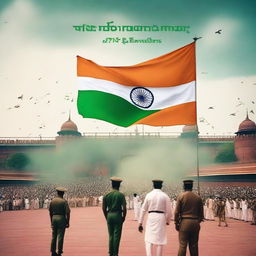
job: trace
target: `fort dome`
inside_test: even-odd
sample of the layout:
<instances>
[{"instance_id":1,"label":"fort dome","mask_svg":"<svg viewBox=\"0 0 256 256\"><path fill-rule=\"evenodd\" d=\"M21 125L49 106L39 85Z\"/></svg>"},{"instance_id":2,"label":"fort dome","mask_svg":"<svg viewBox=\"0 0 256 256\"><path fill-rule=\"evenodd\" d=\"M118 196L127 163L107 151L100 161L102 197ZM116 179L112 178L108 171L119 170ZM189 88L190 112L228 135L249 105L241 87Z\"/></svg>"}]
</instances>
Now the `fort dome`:
<instances>
[{"instance_id":1,"label":"fort dome","mask_svg":"<svg viewBox=\"0 0 256 256\"><path fill-rule=\"evenodd\" d=\"M70 118L65 122L63 123L61 127L61 131L78 131L77 125L72 121L71 122Z\"/></svg>"},{"instance_id":2,"label":"fort dome","mask_svg":"<svg viewBox=\"0 0 256 256\"><path fill-rule=\"evenodd\" d=\"M256 126L255 122L254 122L248 118L248 114L246 118L239 126L238 132L256 132Z\"/></svg>"},{"instance_id":3,"label":"fort dome","mask_svg":"<svg viewBox=\"0 0 256 256\"><path fill-rule=\"evenodd\" d=\"M82 133L78 132L78 130L77 126L71 119L69 114L69 119L65 122L62 124L61 129L58 133L58 135L63 136L81 136L81 134Z\"/></svg>"}]
</instances>

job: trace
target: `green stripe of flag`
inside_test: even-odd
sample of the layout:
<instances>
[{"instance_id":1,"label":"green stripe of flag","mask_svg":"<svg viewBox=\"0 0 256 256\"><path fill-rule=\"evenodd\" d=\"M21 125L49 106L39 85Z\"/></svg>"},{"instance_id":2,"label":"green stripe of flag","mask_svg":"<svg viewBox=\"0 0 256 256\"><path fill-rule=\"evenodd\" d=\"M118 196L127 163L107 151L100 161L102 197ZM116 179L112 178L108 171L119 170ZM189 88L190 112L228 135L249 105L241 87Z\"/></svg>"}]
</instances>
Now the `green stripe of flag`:
<instances>
[{"instance_id":1,"label":"green stripe of flag","mask_svg":"<svg viewBox=\"0 0 256 256\"><path fill-rule=\"evenodd\" d=\"M113 124L124 127L127 127L139 120L154 113L160 110L145 110L138 108L130 103L124 99L115 95L103 92L97 91L92 91L88 90L84 91L79 90L78 93L78 97L77 101L78 111L83 117L89 118L93 118L102 120L113 123Z\"/></svg>"}]
</instances>

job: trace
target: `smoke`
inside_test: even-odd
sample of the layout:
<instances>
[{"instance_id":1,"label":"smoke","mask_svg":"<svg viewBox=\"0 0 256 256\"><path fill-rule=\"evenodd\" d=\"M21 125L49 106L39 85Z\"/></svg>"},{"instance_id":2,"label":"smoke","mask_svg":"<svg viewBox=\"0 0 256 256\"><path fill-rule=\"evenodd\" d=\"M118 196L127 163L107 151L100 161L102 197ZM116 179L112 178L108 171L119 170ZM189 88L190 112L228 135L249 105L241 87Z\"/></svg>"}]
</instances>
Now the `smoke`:
<instances>
[{"instance_id":1,"label":"smoke","mask_svg":"<svg viewBox=\"0 0 256 256\"><path fill-rule=\"evenodd\" d=\"M190 140L182 139L160 138L136 136L127 138L122 137L110 138L84 138L65 144L59 148L48 150L44 150L33 152L29 156L31 160L30 169L37 173L41 180L49 182L63 182L80 181L90 176L120 176L123 180L122 186L125 191L138 191L138 188L151 185L151 179L163 179L165 184L179 182L181 178L185 178L195 172L197 165L196 145Z\"/></svg>"},{"instance_id":2,"label":"smoke","mask_svg":"<svg viewBox=\"0 0 256 256\"><path fill-rule=\"evenodd\" d=\"M119 164L117 172L118 175L124 179L123 185L128 192L136 191L140 192L140 188L143 188L152 184L152 179L162 179L166 185L180 182L181 179L186 177L196 170L197 164L196 162L197 156L195 144L181 139L172 140L170 139L153 139L149 140L138 142L139 146L135 148L132 155L123 159Z\"/></svg>"}]
</instances>

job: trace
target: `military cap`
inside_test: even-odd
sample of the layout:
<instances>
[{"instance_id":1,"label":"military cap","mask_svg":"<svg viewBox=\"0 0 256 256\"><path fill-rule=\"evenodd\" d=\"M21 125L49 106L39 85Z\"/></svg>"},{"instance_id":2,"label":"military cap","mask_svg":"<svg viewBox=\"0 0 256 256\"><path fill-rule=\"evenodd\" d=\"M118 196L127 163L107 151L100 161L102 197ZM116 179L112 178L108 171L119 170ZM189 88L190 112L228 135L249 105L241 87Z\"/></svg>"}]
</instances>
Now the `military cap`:
<instances>
[{"instance_id":1,"label":"military cap","mask_svg":"<svg viewBox=\"0 0 256 256\"><path fill-rule=\"evenodd\" d=\"M63 187L58 187L57 186L56 191L65 192L67 191L67 189Z\"/></svg>"},{"instance_id":2,"label":"military cap","mask_svg":"<svg viewBox=\"0 0 256 256\"><path fill-rule=\"evenodd\" d=\"M192 180L183 180L184 185L187 184L192 184L192 186L194 181Z\"/></svg>"},{"instance_id":3,"label":"military cap","mask_svg":"<svg viewBox=\"0 0 256 256\"><path fill-rule=\"evenodd\" d=\"M111 177L110 180L114 182L116 182L119 183L117 182L121 183L122 181L122 179L118 177Z\"/></svg>"}]
</instances>

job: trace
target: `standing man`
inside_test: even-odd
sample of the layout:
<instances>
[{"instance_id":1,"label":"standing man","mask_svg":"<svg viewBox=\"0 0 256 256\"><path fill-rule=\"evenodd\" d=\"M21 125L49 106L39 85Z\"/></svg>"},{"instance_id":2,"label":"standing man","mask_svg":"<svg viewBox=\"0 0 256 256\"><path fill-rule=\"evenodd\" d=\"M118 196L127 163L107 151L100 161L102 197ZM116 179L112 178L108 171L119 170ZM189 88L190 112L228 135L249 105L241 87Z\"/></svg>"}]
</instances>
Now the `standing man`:
<instances>
[{"instance_id":1,"label":"standing man","mask_svg":"<svg viewBox=\"0 0 256 256\"><path fill-rule=\"evenodd\" d=\"M143 220L146 212L148 212L148 216L146 224L145 238L146 256L153 256L153 247L156 247L156 256L161 256L163 249L163 245L167 244L166 224L168 226L171 218L171 205L170 198L161 190L163 181L161 180L153 180L153 190L146 195L144 202L142 206L139 221L139 225L138 229L141 233L143 230Z\"/></svg>"},{"instance_id":2,"label":"standing man","mask_svg":"<svg viewBox=\"0 0 256 256\"><path fill-rule=\"evenodd\" d=\"M179 249L178 256L185 256L186 254L187 245L189 245L190 256L198 256L198 245L200 226L200 222L204 220L203 209L203 203L201 197L197 195L192 192L193 184L193 180L184 180L184 192L179 195L177 199L177 203L175 211L175 218L174 218L176 230L179 232Z\"/></svg>"},{"instance_id":3,"label":"standing man","mask_svg":"<svg viewBox=\"0 0 256 256\"><path fill-rule=\"evenodd\" d=\"M138 221L140 213L141 206L141 202L139 197L136 192L135 194L134 192L133 197L133 202L134 216L134 220Z\"/></svg>"},{"instance_id":4,"label":"standing man","mask_svg":"<svg viewBox=\"0 0 256 256\"><path fill-rule=\"evenodd\" d=\"M119 192L120 184L122 181L122 179L116 177L112 177L111 179L112 185L113 190L109 193L104 196L103 199L102 209L107 222L109 237L109 255L112 256L118 256L119 250L120 238L121 240L122 227L125 220L127 211L126 208L126 202L125 197L123 193Z\"/></svg>"},{"instance_id":5,"label":"standing man","mask_svg":"<svg viewBox=\"0 0 256 256\"><path fill-rule=\"evenodd\" d=\"M57 193L57 197L54 198L51 202L49 208L50 219L51 221L52 233L51 250L52 256L61 256L63 252L63 246L65 230L67 228L69 228L70 214L70 209L67 202L63 197L65 192L67 191L66 189L62 187L57 187L59 188L56 188ZM58 244L58 253L56 253L56 244Z\"/></svg>"}]
</instances>

